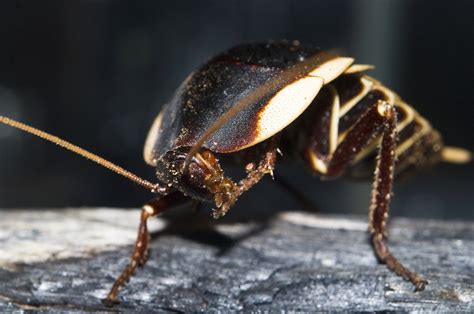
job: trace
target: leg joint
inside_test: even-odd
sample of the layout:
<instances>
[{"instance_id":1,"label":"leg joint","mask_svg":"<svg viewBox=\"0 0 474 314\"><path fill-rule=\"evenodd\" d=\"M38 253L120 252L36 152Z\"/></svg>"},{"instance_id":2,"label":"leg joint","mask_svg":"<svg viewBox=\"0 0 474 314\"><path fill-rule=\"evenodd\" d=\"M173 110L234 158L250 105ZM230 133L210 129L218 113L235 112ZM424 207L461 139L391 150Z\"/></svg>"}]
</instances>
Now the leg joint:
<instances>
[{"instance_id":1,"label":"leg joint","mask_svg":"<svg viewBox=\"0 0 474 314\"><path fill-rule=\"evenodd\" d=\"M157 215L158 211L157 213L156 207L155 209L153 206L147 204L142 207L142 209L145 213L146 212L148 216L153 216Z\"/></svg>"},{"instance_id":2,"label":"leg joint","mask_svg":"<svg viewBox=\"0 0 474 314\"><path fill-rule=\"evenodd\" d=\"M379 100L377 104L377 111L380 116L390 119L391 117L392 119L395 114L395 107L391 104L386 101L380 100Z\"/></svg>"}]
</instances>

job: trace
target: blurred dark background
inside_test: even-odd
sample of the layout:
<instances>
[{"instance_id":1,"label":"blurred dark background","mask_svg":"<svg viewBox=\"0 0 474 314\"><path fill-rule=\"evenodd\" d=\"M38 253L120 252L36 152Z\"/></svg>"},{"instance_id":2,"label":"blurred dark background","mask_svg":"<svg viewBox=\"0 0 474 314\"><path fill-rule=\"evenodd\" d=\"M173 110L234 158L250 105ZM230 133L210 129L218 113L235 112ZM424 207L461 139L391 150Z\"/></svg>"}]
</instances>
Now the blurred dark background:
<instances>
[{"instance_id":1,"label":"blurred dark background","mask_svg":"<svg viewBox=\"0 0 474 314\"><path fill-rule=\"evenodd\" d=\"M239 43L272 39L295 39L327 49L337 48L361 63L376 64L376 69L372 74L401 95L440 130L448 143L474 150L473 58L474 54L474 4L473 0L459 1L383 0L377 1L332 0L210 1L123 1L119 0L29 1L1 1L0 8L0 115L10 116L67 139L152 180L155 172L142 161L142 146L149 127L160 109L187 74L217 52ZM42 141L10 128L0 126L0 208L87 206L138 207L150 197L147 191L82 159ZM396 184L392 216L474 219L474 165L464 166L440 165L431 171ZM282 162L276 170L315 203L319 212L366 214L370 197L370 182L350 182L342 180L325 182L311 176L300 163ZM246 212L249 217L262 210L289 210L303 208L300 203L268 179L243 197L235 210Z\"/></svg>"}]
</instances>

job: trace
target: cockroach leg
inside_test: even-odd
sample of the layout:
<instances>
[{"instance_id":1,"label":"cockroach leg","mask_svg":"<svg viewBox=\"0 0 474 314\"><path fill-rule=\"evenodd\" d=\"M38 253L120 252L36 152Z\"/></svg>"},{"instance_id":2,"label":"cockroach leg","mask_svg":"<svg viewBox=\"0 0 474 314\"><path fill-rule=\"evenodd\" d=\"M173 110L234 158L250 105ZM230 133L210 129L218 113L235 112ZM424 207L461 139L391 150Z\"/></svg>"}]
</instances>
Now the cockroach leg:
<instances>
[{"instance_id":1,"label":"cockroach leg","mask_svg":"<svg viewBox=\"0 0 474 314\"><path fill-rule=\"evenodd\" d=\"M249 172L248 170L247 176L238 183L239 191L239 195L240 195L249 190L253 186L259 182L266 174L271 174L273 178L273 172L275 167L276 159L278 152L279 136L275 136L270 139L265 149L263 157L260 161L257 167L253 167Z\"/></svg>"},{"instance_id":2,"label":"cockroach leg","mask_svg":"<svg viewBox=\"0 0 474 314\"><path fill-rule=\"evenodd\" d=\"M423 291L428 282L416 273L411 271L405 267L395 258L389 250L386 241L386 236L380 233L372 234L372 241L376 254L380 261L386 264L388 268L406 280L412 282L415 286L415 292Z\"/></svg>"},{"instance_id":3,"label":"cockroach leg","mask_svg":"<svg viewBox=\"0 0 474 314\"><path fill-rule=\"evenodd\" d=\"M397 120L395 107L385 101L379 100L365 112L347 134L343 140L337 147L333 155L329 157L329 162L327 166L327 171L324 175L328 177L336 177L343 173L352 163L356 157L365 147L378 138L381 134L384 135L388 132L393 132L394 149L391 152L395 161L395 152L397 132L396 129L392 130L392 124L396 127ZM390 165L393 172L394 165Z\"/></svg>"},{"instance_id":4,"label":"cockroach leg","mask_svg":"<svg viewBox=\"0 0 474 314\"><path fill-rule=\"evenodd\" d=\"M213 153L207 150L196 154L190 166L190 170L195 167L199 167L205 174L203 181L206 188L213 196L217 208L213 212L213 217L218 218L224 216L230 208L237 200L237 198L256 184L268 173L273 174L273 172L278 152L277 145L280 137L276 136L270 139L266 147L262 158L257 165L253 164L251 167L247 167L247 176L237 183L225 176L217 158Z\"/></svg>"},{"instance_id":5,"label":"cockroach leg","mask_svg":"<svg viewBox=\"0 0 474 314\"><path fill-rule=\"evenodd\" d=\"M380 100L365 112L350 130L332 155L324 156L319 152L309 151L315 146L309 146L307 154L311 156L318 156L323 166L315 167L316 163L312 163L313 170L326 177L335 177L343 173L346 168L350 165L362 149L382 135L382 139L378 153L369 216L369 228L375 252L380 261L397 274L410 281L416 286L417 291L423 290L427 282L418 275L404 267L390 252L386 242L387 238L386 225L391 197L397 144L397 117L395 107L387 102Z\"/></svg>"},{"instance_id":6,"label":"cockroach leg","mask_svg":"<svg viewBox=\"0 0 474 314\"><path fill-rule=\"evenodd\" d=\"M166 211L182 203L187 200L184 195L179 192L174 192L167 195L158 197L147 203L142 207L137 239L134 248L130 263L126 267L115 281L106 298L102 302L107 306L111 306L119 302L117 300L119 292L119 289L128 282L135 272L138 266L143 266L145 263L148 256L150 237L148 230L147 223L148 219Z\"/></svg>"},{"instance_id":7,"label":"cockroach leg","mask_svg":"<svg viewBox=\"0 0 474 314\"><path fill-rule=\"evenodd\" d=\"M395 152L397 143L396 116L392 106L384 122L382 141L380 145L378 154L369 213L369 229L371 233L373 245L378 258L390 269L415 285L415 291L422 291L428 282L417 274L404 267L391 253L386 242L387 238L386 224L388 217L389 204L391 199L394 171L396 156Z\"/></svg>"}]
</instances>

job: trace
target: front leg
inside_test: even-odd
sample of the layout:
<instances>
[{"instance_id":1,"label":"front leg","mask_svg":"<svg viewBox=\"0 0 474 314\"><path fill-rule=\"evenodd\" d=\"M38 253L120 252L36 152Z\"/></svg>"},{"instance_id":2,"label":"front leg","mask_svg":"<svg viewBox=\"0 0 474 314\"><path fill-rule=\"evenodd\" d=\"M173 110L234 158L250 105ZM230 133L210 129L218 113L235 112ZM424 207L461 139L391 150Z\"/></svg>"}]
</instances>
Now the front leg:
<instances>
[{"instance_id":1,"label":"front leg","mask_svg":"<svg viewBox=\"0 0 474 314\"><path fill-rule=\"evenodd\" d=\"M427 282L417 274L407 269L394 257L388 249L386 227L390 202L391 198L394 169L396 158L397 132L397 117L395 107L385 101L379 100L364 113L348 132L346 136L333 153L322 159L320 152L310 151L315 146L310 144L307 153L311 157L318 160L319 164L311 163L311 158L309 160L313 170L327 177L335 177L341 175L352 164L358 153L382 135L382 140L379 148L372 192L372 197L369 215L369 228L374 249L376 254L380 261L397 274L410 281L416 286L416 290L423 290Z\"/></svg>"},{"instance_id":2,"label":"front leg","mask_svg":"<svg viewBox=\"0 0 474 314\"><path fill-rule=\"evenodd\" d=\"M179 192L174 192L167 195L158 197L145 204L142 208L140 222L138 230L138 234L130 262L115 281L110 291L107 296L102 302L107 306L111 306L117 302L119 291L120 288L128 282L135 272L138 266L142 266L146 261L148 253L150 237L148 230L147 223L148 219L166 211L188 200L184 195Z\"/></svg>"}]
</instances>

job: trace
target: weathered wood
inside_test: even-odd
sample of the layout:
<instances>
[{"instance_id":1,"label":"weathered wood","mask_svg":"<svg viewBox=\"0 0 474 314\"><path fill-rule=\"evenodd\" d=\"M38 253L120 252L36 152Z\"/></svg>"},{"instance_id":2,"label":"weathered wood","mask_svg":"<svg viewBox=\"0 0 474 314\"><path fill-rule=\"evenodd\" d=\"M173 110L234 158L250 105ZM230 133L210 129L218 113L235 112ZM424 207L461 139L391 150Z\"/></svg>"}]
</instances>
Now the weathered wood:
<instances>
[{"instance_id":1,"label":"weathered wood","mask_svg":"<svg viewBox=\"0 0 474 314\"><path fill-rule=\"evenodd\" d=\"M0 311L21 309L52 310L94 310L179 311L188 312L201 311L348 310L366 311L401 310L474 311L474 222L393 219L390 230L390 242L393 252L407 265L425 276L429 281L426 291L414 293L411 285L378 264L368 243L366 220L358 217L315 215L298 212L282 213L265 223L251 222L241 223L225 220L212 228L190 218L189 222L171 223L159 218L153 222L152 252L146 267L141 269L121 293L121 304L111 309L104 308L100 301L127 262L135 236L139 212L127 210L98 208L49 211L0 210Z\"/></svg>"}]
</instances>

